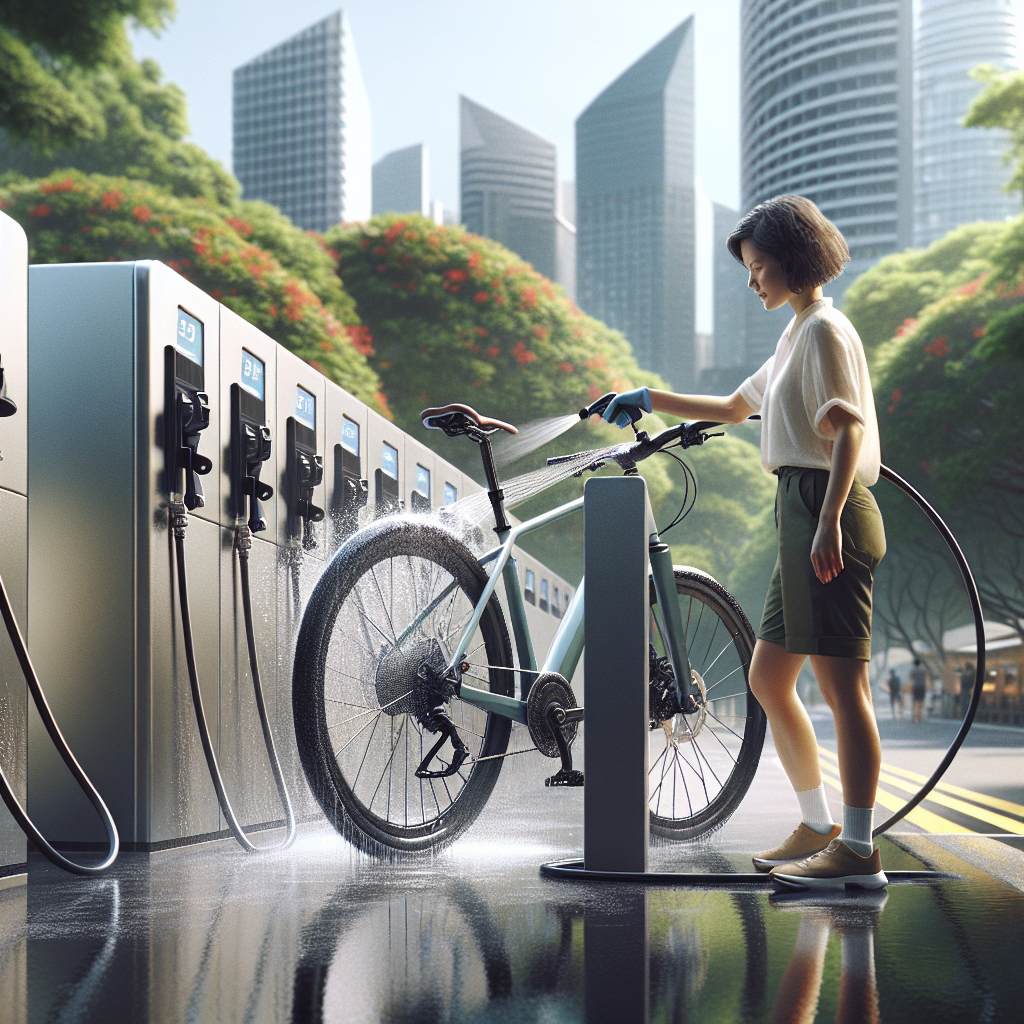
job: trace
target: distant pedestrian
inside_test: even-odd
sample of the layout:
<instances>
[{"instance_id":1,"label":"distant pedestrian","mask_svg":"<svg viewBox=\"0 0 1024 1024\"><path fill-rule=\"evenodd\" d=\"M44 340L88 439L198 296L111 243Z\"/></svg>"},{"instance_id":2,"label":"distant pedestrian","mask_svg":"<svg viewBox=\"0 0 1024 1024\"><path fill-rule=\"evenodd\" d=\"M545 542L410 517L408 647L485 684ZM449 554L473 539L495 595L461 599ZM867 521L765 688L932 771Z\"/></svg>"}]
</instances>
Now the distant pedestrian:
<instances>
[{"instance_id":1,"label":"distant pedestrian","mask_svg":"<svg viewBox=\"0 0 1024 1024\"><path fill-rule=\"evenodd\" d=\"M957 698L957 717L961 717L965 714L970 702L971 696L975 681L976 670L973 663L967 661L959 675L959 692Z\"/></svg>"},{"instance_id":2,"label":"distant pedestrian","mask_svg":"<svg viewBox=\"0 0 1024 1024\"><path fill-rule=\"evenodd\" d=\"M895 669L891 669L886 684L888 690L893 717L899 719L902 715L903 706L902 687L902 683Z\"/></svg>"},{"instance_id":3,"label":"distant pedestrian","mask_svg":"<svg viewBox=\"0 0 1024 1024\"><path fill-rule=\"evenodd\" d=\"M916 725L920 722L924 699L927 691L928 673L920 659L915 658L910 673L910 679L912 687L912 720Z\"/></svg>"}]
</instances>

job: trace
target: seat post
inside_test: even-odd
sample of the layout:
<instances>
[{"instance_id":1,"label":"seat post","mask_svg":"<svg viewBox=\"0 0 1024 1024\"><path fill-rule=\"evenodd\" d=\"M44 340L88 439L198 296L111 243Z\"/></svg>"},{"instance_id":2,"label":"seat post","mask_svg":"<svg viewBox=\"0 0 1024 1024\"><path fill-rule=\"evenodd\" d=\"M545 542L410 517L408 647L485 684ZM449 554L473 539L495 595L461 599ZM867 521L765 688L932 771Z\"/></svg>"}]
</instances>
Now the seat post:
<instances>
[{"instance_id":1,"label":"seat post","mask_svg":"<svg viewBox=\"0 0 1024 1024\"><path fill-rule=\"evenodd\" d=\"M496 523L495 532L501 537L511 529L506 517L503 503L504 493L500 486L493 458L489 437L481 432L473 431L470 436L477 442L480 447L485 475L488 487L488 494L494 514Z\"/></svg>"}]
</instances>

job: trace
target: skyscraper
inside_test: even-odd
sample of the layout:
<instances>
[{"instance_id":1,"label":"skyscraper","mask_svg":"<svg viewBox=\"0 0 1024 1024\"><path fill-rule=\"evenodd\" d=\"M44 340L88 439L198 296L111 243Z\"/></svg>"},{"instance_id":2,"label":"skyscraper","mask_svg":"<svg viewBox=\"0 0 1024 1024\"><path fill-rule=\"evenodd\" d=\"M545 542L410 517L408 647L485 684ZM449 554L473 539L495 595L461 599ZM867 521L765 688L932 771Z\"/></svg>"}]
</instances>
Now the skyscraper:
<instances>
[{"instance_id":1,"label":"skyscraper","mask_svg":"<svg viewBox=\"0 0 1024 1024\"><path fill-rule=\"evenodd\" d=\"M982 62L1011 67L1018 64L1017 16L1012 0L921 0L915 58L915 99L916 105L914 246L924 247L932 243L958 225L979 220L997 220L1021 212L1020 198L1003 192L1001 187L1012 172L1001 160L1007 142L1005 131L963 127L962 120L983 85L967 76L970 69Z\"/></svg>"},{"instance_id":2,"label":"skyscraper","mask_svg":"<svg viewBox=\"0 0 1024 1024\"><path fill-rule=\"evenodd\" d=\"M748 294L753 295L747 287L747 274L728 250L726 243L739 218L738 211L717 203L713 203L713 309L714 365L718 370L746 366L745 329Z\"/></svg>"},{"instance_id":3,"label":"skyscraper","mask_svg":"<svg viewBox=\"0 0 1024 1024\"><path fill-rule=\"evenodd\" d=\"M374 215L392 212L401 213L415 212L427 216L431 214L429 192L429 154L426 146L421 143L388 153L374 164L372 170L372 210Z\"/></svg>"},{"instance_id":4,"label":"skyscraper","mask_svg":"<svg viewBox=\"0 0 1024 1024\"><path fill-rule=\"evenodd\" d=\"M658 373L677 389L692 390L695 384L694 165L694 24L692 15L636 62L598 96L576 121L577 211L577 287L579 304L586 312L621 330L632 344L640 366Z\"/></svg>"},{"instance_id":5,"label":"skyscraper","mask_svg":"<svg viewBox=\"0 0 1024 1024\"><path fill-rule=\"evenodd\" d=\"M515 252L546 277L554 278L556 273L556 151L554 145L463 96L460 100L461 163L461 214L463 223L469 231L495 240Z\"/></svg>"},{"instance_id":6,"label":"skyscraper","mask_svg":"<svg viewBox=\"0 0 1024 1024\"><path fill-rule=\"evenodd\" d=\"M370 111L349 24L340 10L234 70L233 80L233 168L247 199L262 199L276 206L302 228L323 231L342 220L364 220L370 216L371 200Z\"/></svg>"},{"instance_id":7,"label":"skyscraper","mask_svg":"<svg viewBox=\"0 0 1024 1024\"><path fill-rule=\"evenodd\" d=\"M741 131L743 211L778 194L795 193L811 198L842 231L850 247L852 260L841 278L826 291L839 298L851 282L880 257L911 245L913 216L912 31L912 0L847 0L825 3L820 0L741 0ZM776 314L767 316L748 302L747 356L754 365L768 357L779 337Z\"/></svg>"}]
</instances>

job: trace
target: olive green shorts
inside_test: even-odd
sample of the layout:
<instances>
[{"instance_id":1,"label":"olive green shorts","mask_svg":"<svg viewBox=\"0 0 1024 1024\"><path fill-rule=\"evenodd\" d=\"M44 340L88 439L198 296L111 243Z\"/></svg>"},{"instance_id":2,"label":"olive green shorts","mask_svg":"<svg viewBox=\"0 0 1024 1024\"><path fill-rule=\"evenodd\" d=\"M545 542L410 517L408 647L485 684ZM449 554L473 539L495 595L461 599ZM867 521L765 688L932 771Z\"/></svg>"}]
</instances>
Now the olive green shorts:
<instances>
[{"instance_id":1,"label":"olive green shorts","mask_svg":"<svg viewBox=\"0 0 1024 1024\"><path fill-rule=\"evenodd\" d=\"M784 466L775 472L779 479L775 510L778 539L778 556L769 585L758 637L786 648L791 653L870 660L873 572L885 554L886 546L882 518L872 493L855 480L841 514L843 570L830 583L822 584L816 576L809 556L829 478L828 470Z\"/></svg>"}]
</instances>

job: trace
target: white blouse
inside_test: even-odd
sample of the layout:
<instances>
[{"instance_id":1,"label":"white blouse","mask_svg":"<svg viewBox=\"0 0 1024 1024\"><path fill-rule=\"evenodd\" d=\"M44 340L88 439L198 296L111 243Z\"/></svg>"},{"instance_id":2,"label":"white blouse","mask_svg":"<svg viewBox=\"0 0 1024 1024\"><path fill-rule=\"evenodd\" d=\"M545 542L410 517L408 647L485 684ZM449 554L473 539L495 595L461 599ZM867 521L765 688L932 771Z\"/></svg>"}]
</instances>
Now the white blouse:
<instances>
[{"instance_id":1,"label":"white blouse","mask_svg":"<svg viewBox=\"0 0 1024 1024\"><path fill-rule=\"evenodd\" d=\"M866 487L878 480L880 461L879 437L871 384L862 342L848 318L832 306L832 299L827 297L815 302L789 322L778 343L775 354L738 388L741 396L762 418L761 447L762 463L769 472L784 466L830 469L834 435L827 413L838 405L862 423L864 433L855 477Z\"/></svg>"}]
</instances>

